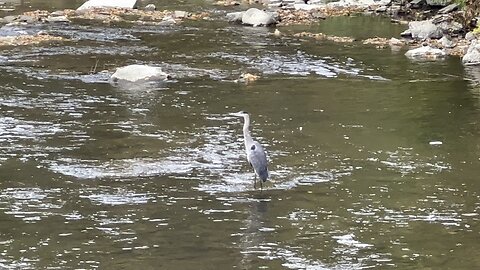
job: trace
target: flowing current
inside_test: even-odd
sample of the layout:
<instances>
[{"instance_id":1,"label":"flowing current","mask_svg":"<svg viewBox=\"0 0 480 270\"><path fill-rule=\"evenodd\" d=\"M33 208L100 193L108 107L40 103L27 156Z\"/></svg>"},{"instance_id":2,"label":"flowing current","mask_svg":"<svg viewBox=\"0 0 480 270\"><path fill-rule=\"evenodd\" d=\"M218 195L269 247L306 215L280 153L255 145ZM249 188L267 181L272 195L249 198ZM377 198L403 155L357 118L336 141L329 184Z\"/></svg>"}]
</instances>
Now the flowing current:
<instances>
[{"instance_id":1,"label":"flowing current","mask_svg":"<svg viewBox=\"0 0 480 270\"><path fill-rule=\"evenodd\" d=\"M271 28L252 28L228 24L224 19L225 9L200 1L152 1L165 8L209 11L212 19L159 26L122 26L82 23L63 25L17 26L3 31L44 31L70 38L69 42L53 45L3 47L0 59L0 249L0 269L357 269L370 268L389 269L474 269L480 266L479 241L480 184L478 180L480 149L479 133L480 103L479 72L474 68L464 68L456 57L437 62L411 62L401 52L375 48L356 42L345 44L294 37L288 34L303 31L352 36L356 38L397 36L405 28L378 17L331 18L314 25L279 28L285 35L275 37ZM252 119L251 133L267 149L271 178L262 192L253 187L253 173L244 155L240 120L227 114L240 110L250 111ZM134 63L160 66L173 77L168 82L148 85L110 85L107 80L115 68ZM17 10L75 8L78 1L39 1L18 6ZM240 78L247 73L258 75L259 79L246 85Z\"/></svg>"}]
</instances>

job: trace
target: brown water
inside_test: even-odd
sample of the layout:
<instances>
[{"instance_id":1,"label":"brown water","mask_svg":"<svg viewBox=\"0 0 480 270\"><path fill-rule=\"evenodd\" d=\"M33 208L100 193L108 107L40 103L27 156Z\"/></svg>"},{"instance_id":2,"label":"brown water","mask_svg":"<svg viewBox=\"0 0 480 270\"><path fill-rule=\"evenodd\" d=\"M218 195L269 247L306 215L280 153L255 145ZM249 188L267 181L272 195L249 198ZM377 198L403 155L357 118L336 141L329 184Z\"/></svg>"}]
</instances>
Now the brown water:
<instances>
[{"instance_id":1,"label":"brown water","mask_svg":"<svg viewBox=\"0 0 480 270\"><path fill-rule=\"evenodd\" d=\"M76 41L57 46L3 48L0 70L0 267L11 269L335 269L474 269L480 267L480 225L479 142L480 90L475 68L464 69L457 57L437 62L413 62L405 58L402 51L378 50L360 43L342 44L273 36L273 29L241 27L224 23L221 9L211 21L185 23L177 26L120 28L87 25L51 26L48 31L70 37ZM331 18L317 26L281 28L281 32L315 31L366 38L372 36L394 37L404 28L379 17ZM253 189L253 175L244 157L240 120L230 117L227 113L245 109L252 114L252 133L267 149L272 177L263 192ZM89 74L96 62L99 70L135 63L160 65L175 77L165 84L136 87L113 86L107 83L108 74ZM77 1L33 1L16 8L21 9L76 7ZM157 0L157 6L166 3L190 10L197 8L213 11L218 9L201 1L174 2ZM262 78L249 85L235 82L243 72L257 73Z\"/></svg>"}]
</instances>

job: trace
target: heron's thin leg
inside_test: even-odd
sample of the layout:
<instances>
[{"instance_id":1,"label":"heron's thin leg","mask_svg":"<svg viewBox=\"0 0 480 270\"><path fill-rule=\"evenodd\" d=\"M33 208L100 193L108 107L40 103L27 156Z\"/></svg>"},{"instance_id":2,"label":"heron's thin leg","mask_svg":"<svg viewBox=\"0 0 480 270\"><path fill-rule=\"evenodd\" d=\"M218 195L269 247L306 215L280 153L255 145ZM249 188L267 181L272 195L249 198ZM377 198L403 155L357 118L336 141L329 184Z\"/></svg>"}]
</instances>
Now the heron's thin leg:
<instances>
[{"instance_id":1,"label":"heron's thin leg","mask_svg":"<svg viewBox=\"0 0 480 270\"><path fill-rule=\"evenodd\" d=\"M256 180L257 176L255 172L254 174L255 175L254 178L254 189L256 189Z\"/></svg>"}]
</instances>

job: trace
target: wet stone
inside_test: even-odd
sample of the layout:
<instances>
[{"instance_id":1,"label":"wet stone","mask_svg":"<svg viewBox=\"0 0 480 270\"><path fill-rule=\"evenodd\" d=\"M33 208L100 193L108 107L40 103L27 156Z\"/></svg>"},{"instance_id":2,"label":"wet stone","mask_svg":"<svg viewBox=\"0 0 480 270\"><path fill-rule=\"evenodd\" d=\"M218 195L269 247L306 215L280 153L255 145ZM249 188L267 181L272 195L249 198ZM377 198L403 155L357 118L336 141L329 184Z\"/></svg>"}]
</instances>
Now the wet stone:
<instances>
[{"instance_id":1,"label":"wet stone","mask_svg":"<svg viewBox=\"0 0 480 270\"><path fill-rule=\"evenodd\" d=\"M156 10L156 6L153 4L149 4L145 6L144 10L149 11L154 11Z\"/></svg>"},{"instance_id":2,"label":"wet stone","mask_svg":"<svg viewBox=\"0 0 480 270\"><path fill-rule=\"evenodd\" d=\"M174 17L177 18L185 18L189 16L188 12L184 11L180 11L176 10L178 11L174 11Z\"/></svg>"},{"instance_id":3,"label":"wet stone","mask_svg":"<svg viewBox=\"0 0 480 270\"><path fill-rule=\"evenodd\" d=\"M418 48L412 49L406 52L405 55L409 58L415 59L434 60L445 57L446 53L442 50L428 46L423 46Z\"/></svg>"},{"instance_id":4,"label":"wet stone","mask_svg":"<svg viewBox=\"0 0 480 270\"><path fill-rule=\"evenodd\" d=\"M46 22L53 23L70 23L70 20L65 16L49 16L46 20Z\"/></svg>"}]
</instances>

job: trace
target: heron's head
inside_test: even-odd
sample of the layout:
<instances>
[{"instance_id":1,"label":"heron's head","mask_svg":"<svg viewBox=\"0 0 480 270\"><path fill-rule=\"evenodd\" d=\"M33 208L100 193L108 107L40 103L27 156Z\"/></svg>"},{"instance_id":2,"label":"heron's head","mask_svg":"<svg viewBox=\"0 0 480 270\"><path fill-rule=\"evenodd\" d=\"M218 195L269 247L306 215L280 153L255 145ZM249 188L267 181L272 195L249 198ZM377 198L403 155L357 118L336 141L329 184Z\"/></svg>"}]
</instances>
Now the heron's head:
<instances>
[{"instance_id":1,"label":"heron's head","mask_svg":"<svg viewBox=\"0 0 480 270\"><path fill-rule=\"evenodd\" d=\"M230 113L230 115L239 117L243 117L248 116L248 113L245 111L241 111L234 113Z\"/></svg>"}]
</instances>

